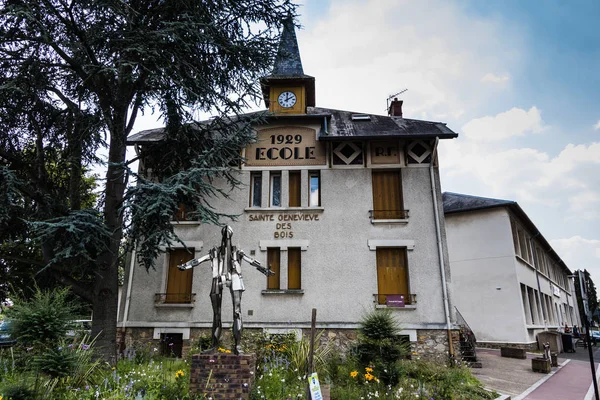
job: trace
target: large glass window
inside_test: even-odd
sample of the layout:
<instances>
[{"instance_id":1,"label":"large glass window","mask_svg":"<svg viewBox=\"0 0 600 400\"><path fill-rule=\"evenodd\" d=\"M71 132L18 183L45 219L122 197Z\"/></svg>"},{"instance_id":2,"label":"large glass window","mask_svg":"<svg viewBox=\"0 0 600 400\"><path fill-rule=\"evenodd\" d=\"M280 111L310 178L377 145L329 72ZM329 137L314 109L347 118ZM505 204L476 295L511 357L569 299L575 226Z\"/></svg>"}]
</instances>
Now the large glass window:
<instances>
[{"instance_id":1,"label":"large glass window","mask_svg":"<svg viewBox=\"0 0 600 400\"><path fill-rule=\"evenodd\" d=\"M270 197L271 201L270 206L273 207L281 207L281 173L277 172L272 172L270 175Z\"/></svg>"},{"instance_id":2,"label":"large glass window","mask_svg":"<svg viewBox=\"0 0 600 400\"><path fill-rule=\"evenodd\" d=\"M251 174L250 193L250 205L253 207L261 207L262 205L261 191L262 191L262 172L254 172Z\"/></svg>"},{"instance_id":3,"label":"large glass window","mask_svg":"<svg viewBox=\"0 0 600 400\"><path fill-rule=\"evenodd\" d=\"M309 206L312 207L320 206L321 202L320 197L320 171L310 171L309 174Z\"/></svg>"}]
</instances>

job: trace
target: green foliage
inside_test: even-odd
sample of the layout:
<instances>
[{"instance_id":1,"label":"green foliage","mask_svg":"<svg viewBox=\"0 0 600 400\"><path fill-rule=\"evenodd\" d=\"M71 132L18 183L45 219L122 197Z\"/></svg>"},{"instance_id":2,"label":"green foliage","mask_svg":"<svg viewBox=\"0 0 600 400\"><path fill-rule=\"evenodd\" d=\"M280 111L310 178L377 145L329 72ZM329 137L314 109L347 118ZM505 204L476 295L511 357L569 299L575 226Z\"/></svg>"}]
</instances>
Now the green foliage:
<instances>
[{"instance_id":1,"label":"green foliage","mask_svg":"<svg viewBox=\"0 0 600 400\"><path fill-rule=\"evenodd\" d=\"M243 111L263 97L258 79L269 71L276 55L282 21L296 10L290 0L160 1L45 1L5 1L0 3L0 54L2 69L0 77L0 166L7 171L0 172L0 226L11 226L10 235L0 228L0 249L0 266L7 277L14 275L5 271L26 265L47 266L46 273L98 309L92 314L103 316L92 324L95 333L103 332L98 347L108 359L115 355L116 315L110 315L117 302L119 246L128 221L129 245L139 242L138 257L149 268L158 253L157 244L179 242L169 221L178 202L193 205L197 218L208 223L220 223L225 216L215 207L227 191L212 185L221 177L232 186L238 185L234 172L242 146L252 140L249 125L262 120L260 115L241 117ZM152 148L141 148L144 165L156 164L159 182L141 180L128 194L129 163L126 159L126 142L140 111L155 110L166 124L165 141L158 144L165 155ZM91 208L91 186L85 170L99 161L95 154L102 148L108 153L106 183L100 196L102 211L82 213L82 209ZM190 124L200 110L219 117L208 125ZM34 229L22 220L37 223Z\"/></svg>"},{"instance_id":2,"label":"green foliage","mask_svg":"<svg viewBox=\"0 0 600 400\"><path fill-rule=\"evenodd\" d=\"M449 367L444 364L425 361L400 360L395 365L399 379L395 385L387 385L377 378L383 371L376 368L369 370L358 367L351 359L338 366L338 377L332 385L331 400L354 400L374 398L385 400L397 399L444 400L483 400L496 398L497 394L485 390L479 381L473 376L468 368L455 366Z\"/></svg>"},{"instance_id":3,"label":"green foliage","mask_svg":"<svg viewBox=\"0 0 600 400\"><path fill-rule=\"evenodd\" d=\"M377 340L390 338L396 335L399 330L398 324L394 319L390 310L386 309L382 309L380 310L374 310L364 314L360 322L359 332L366 338L373 340Z\"/></svg>"},{"instance_id":4,"label":"green foliage","mask_svg":"<svg viewBox=\"0 0 600 400\"><path fill-rule=\"evenodd\" d=\"M283 366L273 366L266 371L258 376L251 393L250 399L254 400L263 399L273 400L280 399L295 399L304 398L308 382L305 375L301 375L296 372L292 373L290 370Z\"/></svg>"},{"instance_id":5,"label":"green foliage","mask_svg":"<svg viewBox=\"0 0 600 400\"><path fill-rule=\"evenodd\" d=\"M18 297L14 299L14 305L6 311L8 317L13 323L12 328L14 336L18 338L19 344L26 347L31 346L56 344L62 340L70 327L71 321L75 319L75 312L76 306L69 298L69 289L58 289L51 291L42 291L38 288L31 299L25 299Z\"/></svg>"},{"instance_id":6,"label":"green foliage","mask_svg":"<svg viewBox=\"0 0 600 400\"><path fill-rule=\"evenodd\" d=\"M285 352L290 363L290 368L302 375L306 375L313 372L317 372L321 376L327 376L328 372L328 360L333 353L333 345L328 341L325 345L320 341L324 331L322 331L316 334L313 358L313 371L308 371L309 364L310 344L310 338L307 336L302 336L301 340L292 342Z\"/></svg>"},{"instance_id":7,"label":"green foliage","mask_svg":"<svg viewBox=\"0 0 600 400\"><path fill-rule=\"evenodd\" d=\"M38 398L35 391L31 388L29 384L25 382L16 382L3 386L0 393L2 396L8 400L35 400Z\"/></svg>"},{"instance_id":8,"label":"green foliage","mask_svg":"<svg viewBox=\"0 0 600 400\"><path fill-rule=\"evenodd\" d=\"M400 329L390 310L385 309L381 310L373 310L364 315L361 321L359 329L360 334L359 338L359 342L356 347L356 354L358 361L362 368L374 368L378 373L378 378L382 380L386 385L394 385L398 382L399 378L396 367L397 361L410 353L410 344L402 341L397 335Z\"/></svg>"}]
</instances>

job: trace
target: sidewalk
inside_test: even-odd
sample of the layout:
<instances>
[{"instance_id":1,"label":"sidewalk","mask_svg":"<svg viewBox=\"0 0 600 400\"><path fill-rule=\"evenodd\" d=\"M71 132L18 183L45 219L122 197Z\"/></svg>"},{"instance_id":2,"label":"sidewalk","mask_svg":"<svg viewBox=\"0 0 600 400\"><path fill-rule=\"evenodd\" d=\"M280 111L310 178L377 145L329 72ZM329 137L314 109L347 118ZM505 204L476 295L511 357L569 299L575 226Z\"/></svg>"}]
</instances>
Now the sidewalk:
<instances>
[{"instance_id":1,"label":"sidewalk","mask_svg":"<svg viewBox=\"0 0 600 400\"><path fill-rule=\"evenodd\" d=\"M553 368L551 373L546 375L538 373L533 373L530 359L538 355L528 354L527 360L510 359L500 357L499 351L478 348L477 353L484 366L479 373L476 369L471 370L488 387L502 393L511 395L513 400L594 400L594 393L590 365L587 350L579 349L577 353L564 353L559 356L559 368ZM595 349L594 359L600 361L600 349ZM598 363L596 363L597 373L599 379Z\"/></svg>"}]
</instances>

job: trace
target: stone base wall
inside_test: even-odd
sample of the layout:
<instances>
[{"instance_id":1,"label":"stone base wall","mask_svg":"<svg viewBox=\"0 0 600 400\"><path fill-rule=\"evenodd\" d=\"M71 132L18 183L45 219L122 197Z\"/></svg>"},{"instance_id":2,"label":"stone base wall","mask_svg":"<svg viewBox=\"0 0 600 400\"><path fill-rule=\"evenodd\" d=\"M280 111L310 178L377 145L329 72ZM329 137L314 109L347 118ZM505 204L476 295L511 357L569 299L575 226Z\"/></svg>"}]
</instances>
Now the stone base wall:
<instances>
[{"instance_id":1,"label":"stone base wall","mask_svg":"<svg viewBox=\"0 0 600 400\"><path fill-rule=\"evenodd\" d=\"M411 342L411 358L443 362L448 362L449 358L448 333L444 328L435 330L417 330L417 342ZM153 339L154 328L127 328L123 336L123 329L119 327L117 341L121 349L129 348L144 349L153 352L160 348L160 339ZM338 353L342 355L347 354L356 343L358 338L357 331L353 329L325 329L320 339L323 344L330 342ZM182 357L187 358L191 349L197 347L201 336L209 337L211 333L211 328L190 328L190 340L183 340ZM451 330L451 336L454 352L457 358L460 356L459 330ZM222 347L231 349L233 342L230 330L224 330L222 337ZM249 333L261 333L262 329L248 328L244 330ZM310 336L310 329L303 329L302 333L306 336ZM485 347L479 343L478 346Z\"/></svg>"},{"instance_id":2,"label":"stone base wall","mask_svg":"<svg viewBox=\"0 0 600 400\"><path fill-rule=\"evenodd\" d=\"M537 350L537 342L525 343L521 343L499 342L479 342L479 340L475 346L482 348L499 349L502 347L509 347L523 349L527 351L533 351Z\"/></svg>"},{"instance_id":3,"label":"stone base wall","mask_svg":"<svg viewBox=\"0 0 600 400\"><path fill-rule=\"evenodd\" d=\"M417 330L417 342L411 342L412 359L421 359L443 363L447 363L450 359L450 352L448 336L448 330ZM452 330L450 334L455 357L460 358L459 330Z\"/></svg>"}]
</instances>

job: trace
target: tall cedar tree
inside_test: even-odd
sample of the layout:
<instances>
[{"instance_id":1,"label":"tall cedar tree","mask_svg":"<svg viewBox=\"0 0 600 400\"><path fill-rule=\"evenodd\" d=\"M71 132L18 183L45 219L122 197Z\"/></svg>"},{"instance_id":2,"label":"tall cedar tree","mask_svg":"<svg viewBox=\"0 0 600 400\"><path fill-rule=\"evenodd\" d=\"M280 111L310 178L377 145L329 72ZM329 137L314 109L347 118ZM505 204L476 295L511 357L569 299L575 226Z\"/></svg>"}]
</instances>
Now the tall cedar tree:
<instances>
[{"instance_id":1,"label":"tall cedar tree","mask_svg":"<svg viewBox=\"0 0 600 400\"><path fill-rule=\"evenodd\" d=\"M159 246L177 241L170 222L180 203L188 204L196 217L205 222L218 223L223 219L216 202L238 183L234 167L240 163L240 148L254 139L251 124L263 122L262 114L242 115L242 110L260 98L259 77L267 73L276 53L282 21L296 12L289 0L217 0L209 1L163 0L0 0L0 199L0 239L11 251L0 249L0 259L16 268L32 265L41 268L93 305L92 335L100 334L97 343L103 357L110 361L116 355L116 335L119 247L126 232L130 243L137 243L137 258L149 269L159 252ZM139 113L154 106L166 120L166 137L160 148L150 148L141 163L154 162L152 181L139 177L136 187L127 188L130 160L126 160L126 140ZM99 148L108 149L107 173L100 210L90 208L84 173ZM196 111L212 112L217 117L203 124L190 123Z\"/></svg>"}]
</instances>

